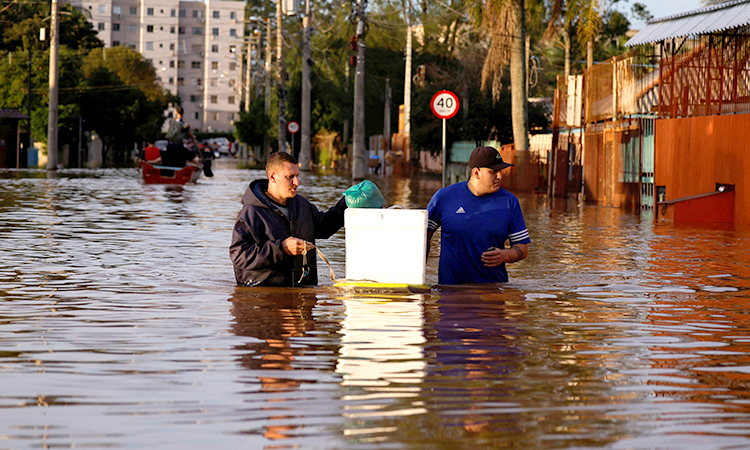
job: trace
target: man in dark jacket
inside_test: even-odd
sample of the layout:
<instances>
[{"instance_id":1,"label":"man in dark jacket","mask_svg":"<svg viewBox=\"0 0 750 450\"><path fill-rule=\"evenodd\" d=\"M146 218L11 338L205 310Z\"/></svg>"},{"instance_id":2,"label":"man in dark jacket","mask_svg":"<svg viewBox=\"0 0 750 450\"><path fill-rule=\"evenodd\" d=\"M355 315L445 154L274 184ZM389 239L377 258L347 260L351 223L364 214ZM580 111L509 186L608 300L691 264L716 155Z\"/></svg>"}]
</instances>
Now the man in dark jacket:
<instances>
[{"instance_id":1,"label":"man in dark jacket","mask_svg":"<svg viewBox=\"0 0 750 450\"><path fill-rule=\"evenodd\" d=\"M237 283L248 286L289 286L318 285L316 257L313 247L316 238L324 239L331 236L343 226L346 203L343 196L337 204L326 212L321 212L306 199L296 193L299 182L299 170L297 160L288 153L278 152L270 156L266 165L267 180L256 180L251 183L242 199L243 207L235 223L230 251ZM302 256L309 249L309 254Z\"/></svg>"}]
</instances>

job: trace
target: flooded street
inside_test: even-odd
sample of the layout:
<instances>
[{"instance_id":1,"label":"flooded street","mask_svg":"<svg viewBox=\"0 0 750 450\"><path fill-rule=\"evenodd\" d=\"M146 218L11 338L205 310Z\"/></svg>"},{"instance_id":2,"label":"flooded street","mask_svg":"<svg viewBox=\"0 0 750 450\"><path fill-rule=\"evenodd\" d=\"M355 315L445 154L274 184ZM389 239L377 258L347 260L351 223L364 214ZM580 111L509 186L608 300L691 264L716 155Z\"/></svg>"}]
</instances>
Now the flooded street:
<instances>
[{"instance_id":1,"label":"flooded street","mask_svg":"<svg viewBox=\"0 0 750 450\"><path fill-rule=\"evenodd\" d=\"M318 260L319 289L272 289L236 287L228 250L233 224L248 183L265 172L216 167L213 177L185 187L144 185L136 169L64 170L51 180L41 171L0 171L0 449L44 448L273 449L746 449L750 443L750 230L728 227L655 225L649 217L530 194L519 195L532 241L527 260L509 266L510 283L499 287L442 287L424 295L355 294L332 287L325 264ZM375 179L390 205L424 209L440 180ZM303 173L299 192L321 208L331 207L352 183L345 175ZM316 242L340 278L345 277L343 229L330 239ZM427 284L437 284L437 236L427 266Z\"/></svg>"}]
</instances>

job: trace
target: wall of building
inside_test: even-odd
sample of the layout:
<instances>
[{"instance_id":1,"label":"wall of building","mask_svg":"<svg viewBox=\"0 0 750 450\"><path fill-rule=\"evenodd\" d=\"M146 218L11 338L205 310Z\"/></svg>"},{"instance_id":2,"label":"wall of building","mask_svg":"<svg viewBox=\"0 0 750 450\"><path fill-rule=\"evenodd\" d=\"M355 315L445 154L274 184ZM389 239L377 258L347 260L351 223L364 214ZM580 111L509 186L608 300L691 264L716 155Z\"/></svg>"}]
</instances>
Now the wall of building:
<instances>
[{"instance_id":1,"label":"wall of building","mask_svg":"<svg viewBox=\"0 0 750 450\"><path fill-rule=\"evenodd\" d=\"M640 206L640 173L641 163L639 154L634 155L628 152L632 139L641 140L641 132L639 126L636 122L629 125L626 121L622 123L602 123L590 126L585 130L583 157L583 188L586 201L608 206L617 207L635 210ZM635 144L640 149L640 141ZM635 161L629 160L635 157Z\"/></svg>"},{"instance_id":2,"label":"wall of building","mask_svg":"<svg viewBox=\"0 0 750 450\"><path fill-rule=\"evenodd\" d=\"M212 132L233 131L233 123L238 117L241 95L242 77L241 56L244 32L244 2L221 0L190 1L168 0L70 0L72 5L89 11L91 22L107 48L119 45L127 46L139 52L153 64L164 88L181 97L186 120L195 129Z\"/></svg>"},{"instance_id":3,"label":"wall of building","mask_svg":"<svg viewBox=\"0 0 750 450\"><path fill-rule=\"evenodd\" d=\"M655 185L665 187L665 201L716 191L716 184L735 185L735 223L750 224L750 179L746 174L750 172L750 143L742 135L742 130L750 129L750 114L734 114L657 120L655 126L655 165L654 169Z\"/></svg>"}]
</instances>

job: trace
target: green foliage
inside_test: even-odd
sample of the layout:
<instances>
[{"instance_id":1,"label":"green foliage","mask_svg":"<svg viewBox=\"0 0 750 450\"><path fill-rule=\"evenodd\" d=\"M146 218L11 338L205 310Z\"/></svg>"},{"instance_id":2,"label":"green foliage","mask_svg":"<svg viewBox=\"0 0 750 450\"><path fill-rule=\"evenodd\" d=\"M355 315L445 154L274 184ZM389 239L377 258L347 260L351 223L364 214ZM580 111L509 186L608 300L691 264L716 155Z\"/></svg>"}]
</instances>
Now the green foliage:
<instances>
[{"instance_id":1,"label":"green foliage","mask_svg":"<svg viewBox=\"0 0 750 450\"><path fill-rule=\"evenodd\" d=\"M49 36L50 17L50 8L49 3L17 3L7 8L0 8L0 36L0 41L4 49L27 48L30 43L34 52L38 52L48 48L49 44L39 40L39 28L47 28L47 36ZM59 45L76 50L103 47L103 43L98 38L93 26L81 12L74 10L70 4L64 4L59 7Z\"/></svg>"},{"instance_id":2,"label":"green foliage","mask_svg":"<svg viewBox=\"0 0 750 450\"><path fill-rule=\"evenodd\" d=\"M110 149L114 150L113 158L117 162L124 162L134 143L139 143L158 134L164 120L163 111L167 108L170 98L160 85L153 66L138 53L126 47L121 47L106 49L106 60L102 49L92 49L84 59L81 71L86 78L85 86L81 92L81 109L87 129L95 131L101 138L104 143L104 158Z\"/></svg>"},{"instance_id":3,"label":"green foliage","mask_svg":"<svg viewBox=\"0 0 750 450\"><path fill-rule=\"evenodd\" d=\"M239 113L239 120L235 121L235 136L239 141L252 146L258 146L262 145L266 136L268 136L272 123L270 118L265 114L264 107L264 98L256 98L250 104L248 113L243 111Z\"/></svg>"},{"instance_id":4,"label":"green foliage","mask_svg":"<svg viewBox=\"0 0 750 450\"><path fill-rule=\"evenodd\" d=\"M648 11L646 6L642 3L636 2L632 6L631 10L635 18L640 20L644 22L648 22L655 17Z\"/></svg>"},{"instance_id":5,"label":"green foliage","mask_svg":"<svg viewBox=\"0 0 750 450\"><path fill-rule=\"evenodd\" d=\"M606 38L615 39L620 36L624 36L630 27L630 22L624 14L617 10L613 10L608 13L602 26L601 35Z\"/></svg>"}]
</instances>

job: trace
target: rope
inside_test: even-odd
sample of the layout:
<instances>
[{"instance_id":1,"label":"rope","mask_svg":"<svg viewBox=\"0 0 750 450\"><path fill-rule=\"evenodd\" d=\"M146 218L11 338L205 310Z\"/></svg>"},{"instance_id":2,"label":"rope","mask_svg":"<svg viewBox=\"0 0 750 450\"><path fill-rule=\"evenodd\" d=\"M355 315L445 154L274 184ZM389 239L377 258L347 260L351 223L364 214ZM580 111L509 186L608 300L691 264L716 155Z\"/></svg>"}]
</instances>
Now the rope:
<instances>
[{"instance_id":1,"label":"rope","mask_svg":"<svg viewBox=\"0 0 750 450\"><path fill-rule=\"evenodd\" d=\"M323 261L328 267L330 271L330 279L333 284L336 284L346 282L363 282L378 283L374 280L364 279L351 280L353 279L337 279L335 273L329 260L328 259L317 246L313 245L311 246L316 250L317 254ZM304 260L305 265L307 265L307 254L308 250L306 246L302 253ZM301 277L299 282L301 282L304 277L307 273L303 273L303 276Z\"/></svg>"}]
</instances>

